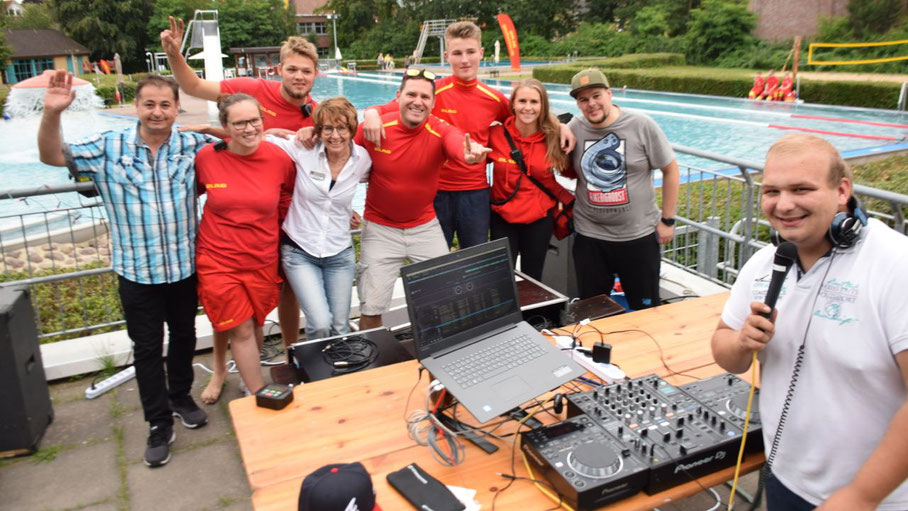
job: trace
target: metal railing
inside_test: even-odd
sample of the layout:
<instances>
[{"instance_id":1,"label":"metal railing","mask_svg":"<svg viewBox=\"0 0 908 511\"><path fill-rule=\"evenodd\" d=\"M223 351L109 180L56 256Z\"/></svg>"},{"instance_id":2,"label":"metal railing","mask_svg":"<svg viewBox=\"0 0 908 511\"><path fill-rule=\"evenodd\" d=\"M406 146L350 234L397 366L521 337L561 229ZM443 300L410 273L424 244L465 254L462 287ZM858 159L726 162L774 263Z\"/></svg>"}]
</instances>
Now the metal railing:
<instances>
[{"instance_id":1,"label":"metal railing","mask_svg":"<svg viewBox=\"0 0 908 511\"><path fill-rule=\"evenodd\" d=\"M759 204L761 185L758 179L764 167L761 163L729 157L679 145L672 145L676 152L727 164L728 168L720 170L707 170L694 165L681 165L681 192L678 200L676 238L663 252L664 260L721 285L730 286L743 265L755 251L766 245L769 239L769 224L763 216ZM908 196L855 184L854 192L861 200L869 216L877 218L902 234L908 234L906 215L908 211Z\"/></svg>"},{"instance_id":2,"label":"metal railing","mask_svg":"<svg viewBox=\"0 0 908 511\"><path fill-rule=\"evenodd\" d=\"M83 335L119 328L123 322L117 291L116 278L110 267L110 248L101 199L80 199L78 208L48 208L44 211L0 216L0 286L26 286L30 287L40 339L45 340ZM709 170L693 165L682 166L682 185L678 203L676 237L663 253L663 260L721 285L730 286L746 260L768 241L768 224L762 216L759 205L761 164L676 145L674 151L730 165L725 170ZM869 214L883 221L901 233L908 234L908 196L856 185L855 191L861 198ZM92 190L91 182L58 186L0 191L0 205L14 201L54 201L37 197L58 193Z\"/></svg>"}]
</instances>

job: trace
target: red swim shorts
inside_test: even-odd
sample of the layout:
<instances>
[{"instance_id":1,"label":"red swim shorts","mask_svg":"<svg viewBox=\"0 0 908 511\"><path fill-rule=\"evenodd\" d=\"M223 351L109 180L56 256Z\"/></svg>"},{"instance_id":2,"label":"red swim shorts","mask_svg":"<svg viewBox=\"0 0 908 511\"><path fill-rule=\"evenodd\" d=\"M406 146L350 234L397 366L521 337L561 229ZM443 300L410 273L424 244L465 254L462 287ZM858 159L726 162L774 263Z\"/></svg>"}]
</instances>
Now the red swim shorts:
<instances>
[{"instance_id":1,"label":"red swim shorts","mask_svg":"<svg viewBox=\"0 0 908 511\"><path fill-rule=\"evenodd\" d=\"M280 279L278 275L278 261L265 267L251 270L238 270L221 266L214 257L207 254L199 253L196 260L198 283L198 294L203 307L215 330L221 332L229 330L252 318L258 326L263 326L266 315L277 306L280 295Z\"/></svg>"}]
</instances>

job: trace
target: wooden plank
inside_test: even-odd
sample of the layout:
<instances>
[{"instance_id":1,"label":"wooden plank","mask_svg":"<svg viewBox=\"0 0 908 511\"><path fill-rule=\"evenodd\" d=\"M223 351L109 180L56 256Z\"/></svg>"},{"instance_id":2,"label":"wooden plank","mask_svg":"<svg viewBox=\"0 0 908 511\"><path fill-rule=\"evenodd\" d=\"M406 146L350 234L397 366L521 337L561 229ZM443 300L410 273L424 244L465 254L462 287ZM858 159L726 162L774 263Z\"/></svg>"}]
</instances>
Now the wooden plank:
<instances>
[{"instance_id":1,"label":"wooden plank","mask_svg":"<svg viewBox=\"0 0 908 511\"><path fill-rule=\"evenodd\" d=\"M294 401L285 409L277 411L257 407L253 396L231 401L228 407L250 484L253 490L307 473L324 464L335 462L341 457L347 460L365 459L416 444L408 437L404 422L407 395L417 382L418 361L410 361L299 386L294 389ZM414 392L414 404L422 406L423 392ZM428 383L424 375L422 387Z\"/></svg>"}]
</instances>

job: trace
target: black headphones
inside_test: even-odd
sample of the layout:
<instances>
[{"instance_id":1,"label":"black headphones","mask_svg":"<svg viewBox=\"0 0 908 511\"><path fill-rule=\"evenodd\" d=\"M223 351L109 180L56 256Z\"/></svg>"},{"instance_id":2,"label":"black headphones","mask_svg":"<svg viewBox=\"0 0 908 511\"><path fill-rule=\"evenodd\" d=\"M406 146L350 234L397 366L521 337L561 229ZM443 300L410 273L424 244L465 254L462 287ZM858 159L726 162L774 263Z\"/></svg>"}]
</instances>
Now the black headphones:
<instances>
[{"instance_id":1,"label":"black headphones","mask_svg":"<svg viewBox=\"0 0 908 511\"><path fill-rule=\"evenodd\" d=\"M310 117L312 113L312 109L311 102L308 102L300 107L300 110L302 114L304 119L308 118Z\"/></svg>"},{"instance_id":2,"label":"black headphones","mask_svg":"<svg viewBox=\"0 0 908 511\"><path fill-rule=\"evenodd\" d=\"M836 214L831 223L827 233L827 237L834 247L844 249L853 246L858 239L863 228L868 222L868 218L862 206L860 201L856 196L852 195L847 204L850 212L840 212ZM772 245L777 246L786 240L775 230L771 229L770 234Z\"/></svg>"}]
</instances>

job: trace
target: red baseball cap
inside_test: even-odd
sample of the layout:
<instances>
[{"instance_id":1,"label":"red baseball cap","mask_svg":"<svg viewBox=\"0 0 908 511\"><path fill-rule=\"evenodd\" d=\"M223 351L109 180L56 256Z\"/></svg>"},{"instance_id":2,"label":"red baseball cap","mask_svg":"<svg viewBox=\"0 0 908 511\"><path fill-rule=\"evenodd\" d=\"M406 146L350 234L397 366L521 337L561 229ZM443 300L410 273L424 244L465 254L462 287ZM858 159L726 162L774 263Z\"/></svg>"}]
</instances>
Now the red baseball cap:
<instances>
[{"instance_id":1,"label":"red baseball cap","mask_svg":"<svg viewBox=\"0 0 908 511\"><path fill-rule=\"evenodd\" d=\"M344 464L332 464L326 465L307 475L301 486L298 504L298 511L381 511L377 503L370 475L360 462Z\"/></svg>"}]
</instances>

